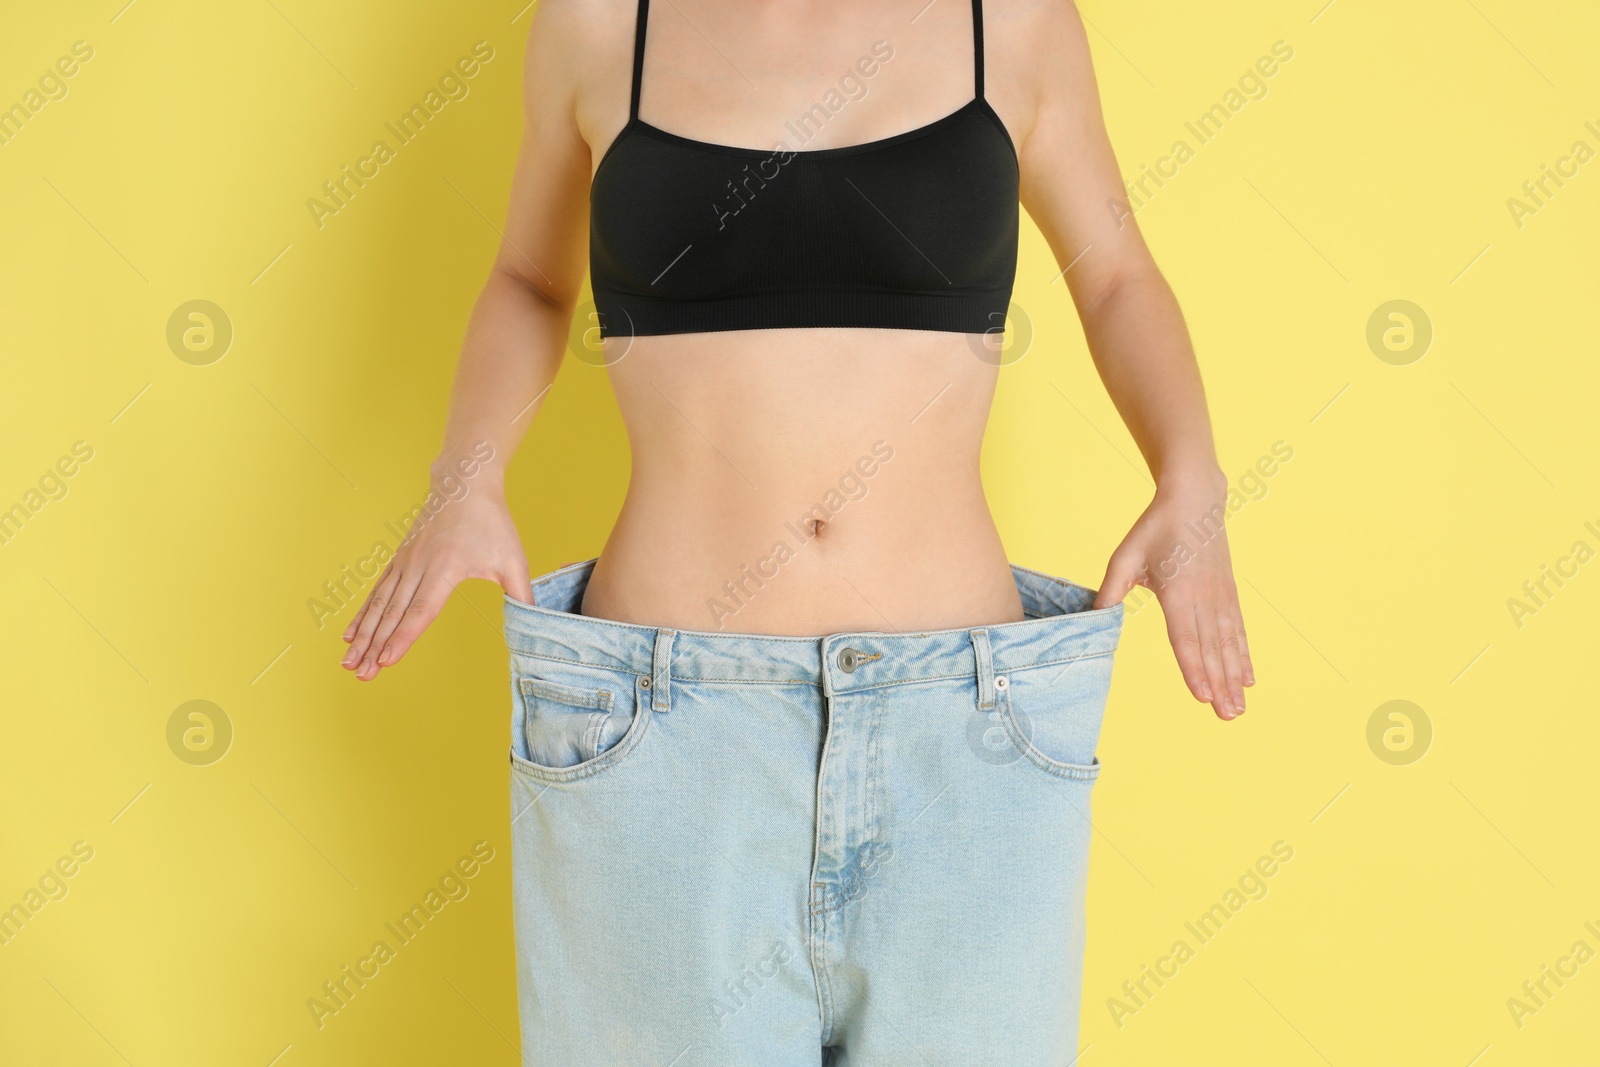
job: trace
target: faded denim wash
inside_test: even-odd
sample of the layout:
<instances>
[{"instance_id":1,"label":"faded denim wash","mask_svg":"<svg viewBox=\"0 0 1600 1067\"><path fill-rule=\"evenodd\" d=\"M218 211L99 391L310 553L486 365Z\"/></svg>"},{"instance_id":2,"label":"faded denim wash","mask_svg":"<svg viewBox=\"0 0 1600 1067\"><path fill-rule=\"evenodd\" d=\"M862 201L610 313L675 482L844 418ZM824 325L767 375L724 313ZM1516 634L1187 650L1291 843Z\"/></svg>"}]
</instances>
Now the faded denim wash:
<instances>
[{"instance_id":1,"label":"faded denim wash","mask_svg":"<svg viewBox=\"0 0 1600 1067\"><path fill-rule=\"evenodd\" d=\"M511 654L511 804L516 950L524 1062L577 1067L937 1067L1070 1065L1077 1057L1091 789L1101 770L1095 751L1124 614L1121 605L1093 611L1093 590L1014 566L1026 618L1018 623L913 634L865 632L802 638L655 629L576 615L593 560L535 579L535 607L505 597L505 634Z\"/></svg>"}]
</instances>

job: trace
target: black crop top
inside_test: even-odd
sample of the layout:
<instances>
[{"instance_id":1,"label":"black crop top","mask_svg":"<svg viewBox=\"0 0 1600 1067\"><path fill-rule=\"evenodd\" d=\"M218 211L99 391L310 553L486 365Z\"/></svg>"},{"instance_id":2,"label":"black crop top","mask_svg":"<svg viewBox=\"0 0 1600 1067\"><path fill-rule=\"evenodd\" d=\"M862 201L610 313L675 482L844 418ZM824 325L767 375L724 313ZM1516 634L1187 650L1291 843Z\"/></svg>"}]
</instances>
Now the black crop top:
<instances>
[{"instance_id":1,"label":"black crop top","mask_svg":"<svg viewBox=\"0 0 1600 1067\"><path fill-rule=\"evenodd\" d=\"M638 118L649 0L639 0L629 120L603 156L591 184L590 269L602 337L801 327L868 327L982 333L1003 328L1015 276L1019 224L1017 155L1007 129L983 96L982 0L972 0L976 95L967 105L920 128L863 144L806 151L744 148L702 142L661 130Z\"/></svg>"}]
</instances>

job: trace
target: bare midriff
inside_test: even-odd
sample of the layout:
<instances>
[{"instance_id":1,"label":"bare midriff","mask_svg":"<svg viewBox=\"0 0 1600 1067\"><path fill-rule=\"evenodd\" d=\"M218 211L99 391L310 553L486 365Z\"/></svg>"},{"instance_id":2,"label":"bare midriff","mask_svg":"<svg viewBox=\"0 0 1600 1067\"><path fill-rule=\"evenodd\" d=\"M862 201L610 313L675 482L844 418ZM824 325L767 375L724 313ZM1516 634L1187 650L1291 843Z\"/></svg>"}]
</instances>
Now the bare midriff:
<instances>
[{"instance_id":1,"label":"bare midriff","mask_svg":"<svg viewBox=\"0 0 1600 1067\"><path fill-rule=\"evenodd\" d=\"M863 329L793 329L611 339L606 357L633 454L630 484L619 517L595 568L581 607L583 615L682 630L791 635L868 631L913 632L1020 621L1022 606L980 482L980 450L998 373L981 355L982 336L922 331Z\"/></svg>"}]
</instances>

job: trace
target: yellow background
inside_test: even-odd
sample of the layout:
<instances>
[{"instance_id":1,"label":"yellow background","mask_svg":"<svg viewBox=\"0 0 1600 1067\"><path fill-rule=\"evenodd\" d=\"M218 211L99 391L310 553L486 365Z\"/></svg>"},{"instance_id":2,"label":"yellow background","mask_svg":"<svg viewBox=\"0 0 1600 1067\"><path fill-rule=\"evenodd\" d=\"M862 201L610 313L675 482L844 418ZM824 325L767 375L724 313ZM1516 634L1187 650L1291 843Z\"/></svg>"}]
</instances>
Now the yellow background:
<instances>
[{"instance_id":1,"label":"yellow background","mask_svg":"<svg viewBox=\"0 0 1600 1067\"><path fill-rule=\"evenodd\" d=\"M0 553L5 774L0 775L0 907L11 905L81 839L95 854L0 952L0 1061L9 1064L516 1064L507 828L506 690L497 587L469 582L402 667L363 687L337 667L346 612L319 631L305 605L423 495L465 317L492 257L518 135L520 63L529 16L517 4L109 1L11 7L0 42L0 106L17 99L78 39L96 54L0 153L5 223L0 269L0 506L10 507L79 439L95 454ZM1519 629L1505 602L1580 539L1600 550L1596 352L1600 162L1591 162L1519 229L1505 201L1600 123L1599 16L1592 4L1454 0L1199 4L1085 0L1105 109L1125 175L1156 159L1278 39L1296 56L1138 215L1186 313L1204 366L1225 470L1238 479L1280 439L1295 452L1229 526L1260 679L1243 721L1222 725L1182 691L1154 602L1130 615L1102 744L1083 1020L1084 1064L1562 1065L1600 1062L1600 961L1591 961L1519 1029L1505 1002L1600 923L1595 645L1600 562L1590 562ZM1046 245L1026 223L1015 299L1036 329L1032 349L1004 371L984 464L991 499L1013 559L1092 584L1150 492L1135 451L1098 384ZM570 359L513 472L509 491L535 573L597 552L627 481L626 443L602 372ZM471 888L319 1032L304 1003L481 839L497 850ZM319 231L304 204L480 38L496 50L470 88ZM1120 1028L1106 1005L1280 839L1295 858ZM1430 352L1408 367L1380 362L1364 340L1372 310L1394 298L1420 304L1436 330ZM236 337L211 366L181 363L164 339L172 310L194 298L225 308ZM225 759L191 767L167 747L167 719L194 698L223 707L235 733ZM1422 707L1435 736L1420 762L1390 766L1367 747L1368 717L1394 698Z\"/></svg>"}]
</instances>

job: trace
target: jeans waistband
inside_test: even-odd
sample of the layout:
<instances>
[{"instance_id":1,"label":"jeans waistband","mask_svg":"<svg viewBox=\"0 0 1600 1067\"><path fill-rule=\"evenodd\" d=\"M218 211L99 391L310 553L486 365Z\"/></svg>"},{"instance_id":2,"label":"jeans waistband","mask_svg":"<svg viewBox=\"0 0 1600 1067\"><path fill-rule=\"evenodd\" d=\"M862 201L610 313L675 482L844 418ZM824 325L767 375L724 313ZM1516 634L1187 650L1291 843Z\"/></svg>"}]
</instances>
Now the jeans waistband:
<instances>
[{"instance_id":1,"label":"jeans waistband","mask_svg":"<svg viewBox=\"0 0 1600 1067\"><path fill-rule=\"evenodd\" d=\"M783 636L679 630L624 623L576 614L596 560L571 564L532 581L536 607L505 596L505 638L512 653L654 677L657 702L665 702L670 681L814 685L831 695L920 681L978 676L982 692L995 674L1108 654L1117 648L1124 615L1122 604L1093 610L1094 590L1014 564L1012 570L1026 617L1020 622L915 633L860 631L814 636Z\"/></svg>"}]
</instances>

